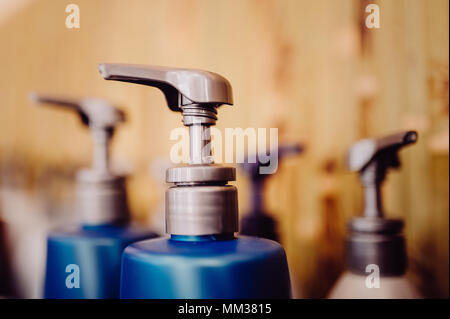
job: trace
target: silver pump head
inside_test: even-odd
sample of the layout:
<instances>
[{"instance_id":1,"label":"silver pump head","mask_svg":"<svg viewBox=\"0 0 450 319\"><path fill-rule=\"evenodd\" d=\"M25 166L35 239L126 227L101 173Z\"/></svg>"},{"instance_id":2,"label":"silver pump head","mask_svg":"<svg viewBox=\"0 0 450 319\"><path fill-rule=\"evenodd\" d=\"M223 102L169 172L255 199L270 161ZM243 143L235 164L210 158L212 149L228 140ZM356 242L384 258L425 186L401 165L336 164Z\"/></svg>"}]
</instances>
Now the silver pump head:
<instances>
[{"instance_id":1,"label":"silver pump head","mask_svg":"<svg viewBox=\"0 0 450 319\"><path fill-rule=\"evenodd\" d=\"M125 178L121 176L116 175L110 171L109 144L114 132L116 126L125 121L125 116L123 112L115 107L107 101L101 99L89 98L78 100L39 94L35 93L30 93L30 99L39 105L44 104L61 107L75 111L79 116L83 124L90 129L93 145L93 151L92 164L90 168L80 170L77 174L77 209L81 216L83 225L93 225L122 223L128 221L128 215L127 197L125 187Z\"/></svg>"},{"instance_id":2,"label":"silver pump head","mask_svg":"<svg viewBox=\"0 0 450 319\"><path fill-rule=\"evenodd\" d=\"M376 139L364 139L352 145L348 153L347 161L349 170L359 172L361 180L365 190L365 205L364 216L369 217L383 217L383 210L381 200L381 193L380 188L385 178L387 173L390 168L400 168L400 163L398 156L398 151L405 146L415 143L418 137L417 132L413 131L406 131Z\"/></svg>"},{"instance_id":3,"label":"silver pump head","mask_svg":"<svg viewBox=\"0 0 450 319\"><path fill-rule=\"evenodd\" d=\"M168 105L171 110L182 113L184 125L189 127L190 137L190 158L189 165L171 168L166 171L166 181L175 185L166 191L166 232L175 235L211 235L238 232L237 188L226 183L235 180L235 169L231 167L225 167L214 164L211 152L211 145L210 126L215 124L217 117L217 108L224 104L233 105L231 84L223 77L214 73L200 70L124 64L99 64L99 71L106 80L113 80L140 84L158 88L164 93Z\"/></svg>"}]
</instances>

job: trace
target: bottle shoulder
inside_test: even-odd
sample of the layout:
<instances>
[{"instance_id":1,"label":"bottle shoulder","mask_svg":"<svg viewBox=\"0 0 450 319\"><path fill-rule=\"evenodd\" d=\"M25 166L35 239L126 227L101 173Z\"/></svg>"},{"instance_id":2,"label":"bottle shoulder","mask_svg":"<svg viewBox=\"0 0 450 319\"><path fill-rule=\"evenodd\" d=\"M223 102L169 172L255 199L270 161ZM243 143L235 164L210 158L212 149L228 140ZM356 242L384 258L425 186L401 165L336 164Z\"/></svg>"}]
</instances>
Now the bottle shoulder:
<instances>
[{"instance_id":1,"label":"bottle shoulder","mask_svg":"<svg viewBox=\"0 0 450 319\"><path fill-rule=\"evenodd\" d=\"M98 226L79 226L67 227L51 231L48 236L49 241L87 239L109 239L132 240L139 240L157 237L157 234L148 229L131 225L102 225Z\"/></svg>"},{"instance_id":2,"label":"bottle shoulder","mask_svg":"<svg viewBox=\"0 0 450 319\"><path fill-rule=\"evenodd\" d=\"M194 298L198 299L207 298L218 298L222 299L239 298L290 298L289 273L284 249L277 243L269 240L249 237L240 237L235 239L203 241L183 241L164 238L142 241L129 245L124 251L122 261L122 275L121 298Z\"/></svg>"},{"instance_id":3,"label":"bottle shoulder","mask_svg":"<svg viewBox=\"0 0 450 319\"><path fill-rule=\"evenodd\" d=\"M199 242L193 241L183 241L173 240L168 237L159 238L136 242L127 247L125 251L127 255L131 255L136 257L149 258L156 258L159 256L179 258L185 257L191 259L195 259L232 256L237 259L256 258L260 257L264 258L268 256L279 255L284 257L285 253L283 247L276 242L266 239L253 237L241 236L231 240L209 241L203 241Z\"/></svg>"}]
</instances>

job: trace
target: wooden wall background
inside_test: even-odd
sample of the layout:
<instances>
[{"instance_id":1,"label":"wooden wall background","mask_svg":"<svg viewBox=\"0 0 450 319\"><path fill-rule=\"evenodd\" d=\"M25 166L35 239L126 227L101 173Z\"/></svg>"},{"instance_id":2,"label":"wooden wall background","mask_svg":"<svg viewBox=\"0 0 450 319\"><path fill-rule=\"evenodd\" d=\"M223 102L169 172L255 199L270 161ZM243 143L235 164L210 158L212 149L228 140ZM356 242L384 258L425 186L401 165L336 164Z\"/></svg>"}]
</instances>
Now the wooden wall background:
<instances>
[{"instance_id":1,"label":"wooden wall background","mask_svg":"<svg viewBox=\"0 0 450 319\"><path fill-rule=\"evenodd\" d=\"M306 144L307 150L302 156L286 160L269 182L266 194L268 208L278 219L283 244L287 250L296 296L323 297L342 269L342 243L347 218L361 211L361 194L357 177L346 172L342 159L349 144L360 138L385 134L409 128L420 131L420 143L400 153L404 166L400 172L392 172L384 188L385 204L390 217L405 217L411 275L427 297L448 297L449 215L448 122L449 2L445 0L411 0L379 1L341 0L337 1L275 0L171 0L133 1L81 0L67 1L41 0L31 1L0 24L0 146L1 184L19 179L18 185L30 193L47 188L49 207L72 189L51 180L69 180L76 169L89 163L91 149L88 131L80 129L79 121L71 114L33 106L26 97L31 90L78 96L95 96L108 98L122 106L130 119L116 135L112 149L117 166L134 173L129 182L130 201L136 221L145 222L157 208L166 186L147 173L152 159L167 156L173 142L169 140L170 129L180 125L180 117L169 112L160 93L149 88L104 81L97 72L98 62L120 62L189 67L215 71L229 79L234 88L235 106L220 108L218 127L279 127L283 140L298 140ZM381 29L368 29L364 27L365 6L373 1L381 7ZM67 29L65 8L68 3L77 3L81 11L81 29ZM245 176L239 175L240 211L245 213L247 196Z\"/></svg>"}]
</instances>

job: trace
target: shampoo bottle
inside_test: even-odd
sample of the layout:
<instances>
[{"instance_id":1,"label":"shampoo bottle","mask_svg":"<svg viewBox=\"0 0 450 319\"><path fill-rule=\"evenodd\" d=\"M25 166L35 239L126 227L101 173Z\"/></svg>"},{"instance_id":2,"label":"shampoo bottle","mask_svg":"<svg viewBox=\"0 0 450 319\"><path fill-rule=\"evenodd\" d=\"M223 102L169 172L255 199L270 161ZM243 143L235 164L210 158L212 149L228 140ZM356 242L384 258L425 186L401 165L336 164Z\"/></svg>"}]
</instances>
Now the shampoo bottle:
<instances>
[{"instance_id":1,"label":"shampoo bottle","mask_svg":"<svg viewBox=\"0 0 450 319\"><path fill-rule=\"evenodd\" d=\"M189 165L167 169L166 181L175 184L166 191L166 231L171 237L143 241L132 244L126 248L123 257L121 283L121 298L290 298L290 282L287 262L284 250L278 243L265 239L250 237L235 237L238 227L237 188L227 183L235 179L235 169L214 164L211 156L210 139L210 126L215 124L217 117L217 109L221 104L233 104L231 84L220 75L206 71L134 65L102 64L99 69L104 79L136 83L159 88L164 94L170 110L182 113L184 125L189 126L190 138L190 161Z\"/></svg>"},{"instance_id":2,"label":"shampoo bottle","mask_svg":"<svg viewBox=\"0 0 450 319\"><path fill-rule=\"evenodd\" d=\"M109 165L109 143L118 124L124 121L124 114L106 101L98 99L86 99L79 101L74 101L47 96L33 94L32 98L35 102L53 105L70 109L78 113L84 125L89 127L93 141L93 159L91 168L81 170L76 177L76 209L81 218L81 226L69 228L51 232L48 237L44 298L56 298L75 299L119 298L121 258L124 247L135 241L155 237L153 232L133 227L128 223L130 222L125 185L125 178L111 172Z\"/></svg>"},{"instance_id":3,"label":"shampoo bottle","mask_svg":"<svg viewBox=\"0 0 450 319\"><path fill-rule=\"evenodd\" d=\"M349 238L347 242L347 272L343 274L331 292L328 298L339 299L355 298L362 299L391 299L420 298L420 296L405 275L407 267L407 260L404 237L402 235L403 221L398 219L385 219L382 205L381 186L389 169L399 167L400 163L397 152L403 147L415 143L417 139L417 133L413 131L407 131L377 139L367 139L359 141L352 146L348 155L348 166L351 171L359 172L364 189L364 217L351 220L349 224Z\"/></svg>"},{"instance_id":4,"label":"shampoo bottle","mask_svg":"<svg viewBox=\"0 0 450 319\"><path fill-rule=\"evenodd\" d=\"M261 162L258 157L254 163L247 161L239 166L248 174L251 184L251 206L250 210L241 220L241 225L240 234L270 239L270 240L279 241L279 237L277 231L277 224L275 220L267 211L264 206L263 194L265 183L268 177L272 176L274 174L263 174L259 171L261 166L265 166L268 165ZM286 145L280 147L278 150L278 158L281 159L288 155L297 154L303 151L302 147L299 145Z\"/></svg>"}]
</instances>

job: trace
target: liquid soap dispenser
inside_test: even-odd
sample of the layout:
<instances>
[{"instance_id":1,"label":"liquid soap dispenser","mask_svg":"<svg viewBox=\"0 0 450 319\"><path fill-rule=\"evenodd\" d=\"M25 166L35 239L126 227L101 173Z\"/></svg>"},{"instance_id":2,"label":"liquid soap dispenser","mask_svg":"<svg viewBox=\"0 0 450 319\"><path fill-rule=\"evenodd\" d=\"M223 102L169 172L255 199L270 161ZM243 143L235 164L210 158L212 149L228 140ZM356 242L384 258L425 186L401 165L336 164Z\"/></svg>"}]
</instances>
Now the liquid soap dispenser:
<instances>
[{"instance_id":1,"label":"liquid soap dispenser","mask_svg":"<svg viewBox=\"0 0 450 319\"><path fill-rule=\"evenodd\" d=\"M47 245L47 258L44 298L88 299L119 298L121 257L125 247L135 241L157 236L150 231L133 227L129 223L129 215L125 182L125 177L114 174L109 168L109 143L117 125L124 121L124 114L106 101L98 99L86 99L78 101L74 101L47 96L32 94L31 98L36 102L70 109L78 113L84 125L89 127L93 141L93 153L92 168L80 170L76 177L76 208L81 217L81 226L53 232L49 234Z\"/></svg>"},{"instance_id":2,"label":"liquid soap dispenser","mask_svg":"<svg viewBox=\"0 0 450 319\"><path fill-rule=\"evenodd\" d=\"M267 165L260 162L258 157L254 163L251 163L247 160L239 166L246 172L250 179L251 185L251 206L250 210L241 220L241 225L240 234L245 235L266 238L271 240L278 241L277 225L275 219L268 213L264 207L263 194L265 183L272 174L260 174L260 167ZM300 145L286 145L278 148L278 158L280 160L287 156L300 153L304 150Z\"/></svg>"},{"instance_id":3,"label":"liquid soap dispenser","mask_svg":"<svg viewBox=\"0 0 450 319\"><path fill-rule=\"evenodd\" d=\"M290 282L287 262L284 250L278 243L265 239L250 237L235 237L238 227L237 188L227 183L235 179L235 169L214 164L211 154L210 141L210 126L215 124L217 117L217 109L221 104L233 104L231 84L219 74L197 70L134 65L102 64L99 68L104 79L136 83L159 88L164 94L170 110L182 113L184 125L189 126L190 138L190 161L189 165L167 169L165 181L175 184L166 191L166 231L171 237L137 242L127 247L123 255L121 285L121 298L290 298Z\"/></svg>"},{"instance_id":4,"label":"liquid soap dispenser","mask_svg":"<svg viewBox=\"0 0 450 319\"><path fill-rule=\"evenodd\" d=\"M418 134L414 131L407 131L377 139L367 139L359 141L352 146L348 154L348 166L351 171L359 172L364 189L364 217L351 220L349 224L349 238L347 242L347 265L348 271L344 273L330 293L329 298L338 299L356 298L361 299L392 299L421 298L405 275L407 264L407 258L404 238L401 233L403 226L403 221L398 219L385 219L382 205L381 186L389 169L401 167L397 152L402 148L416 142Z\"/></svg>"}]
</instances>

